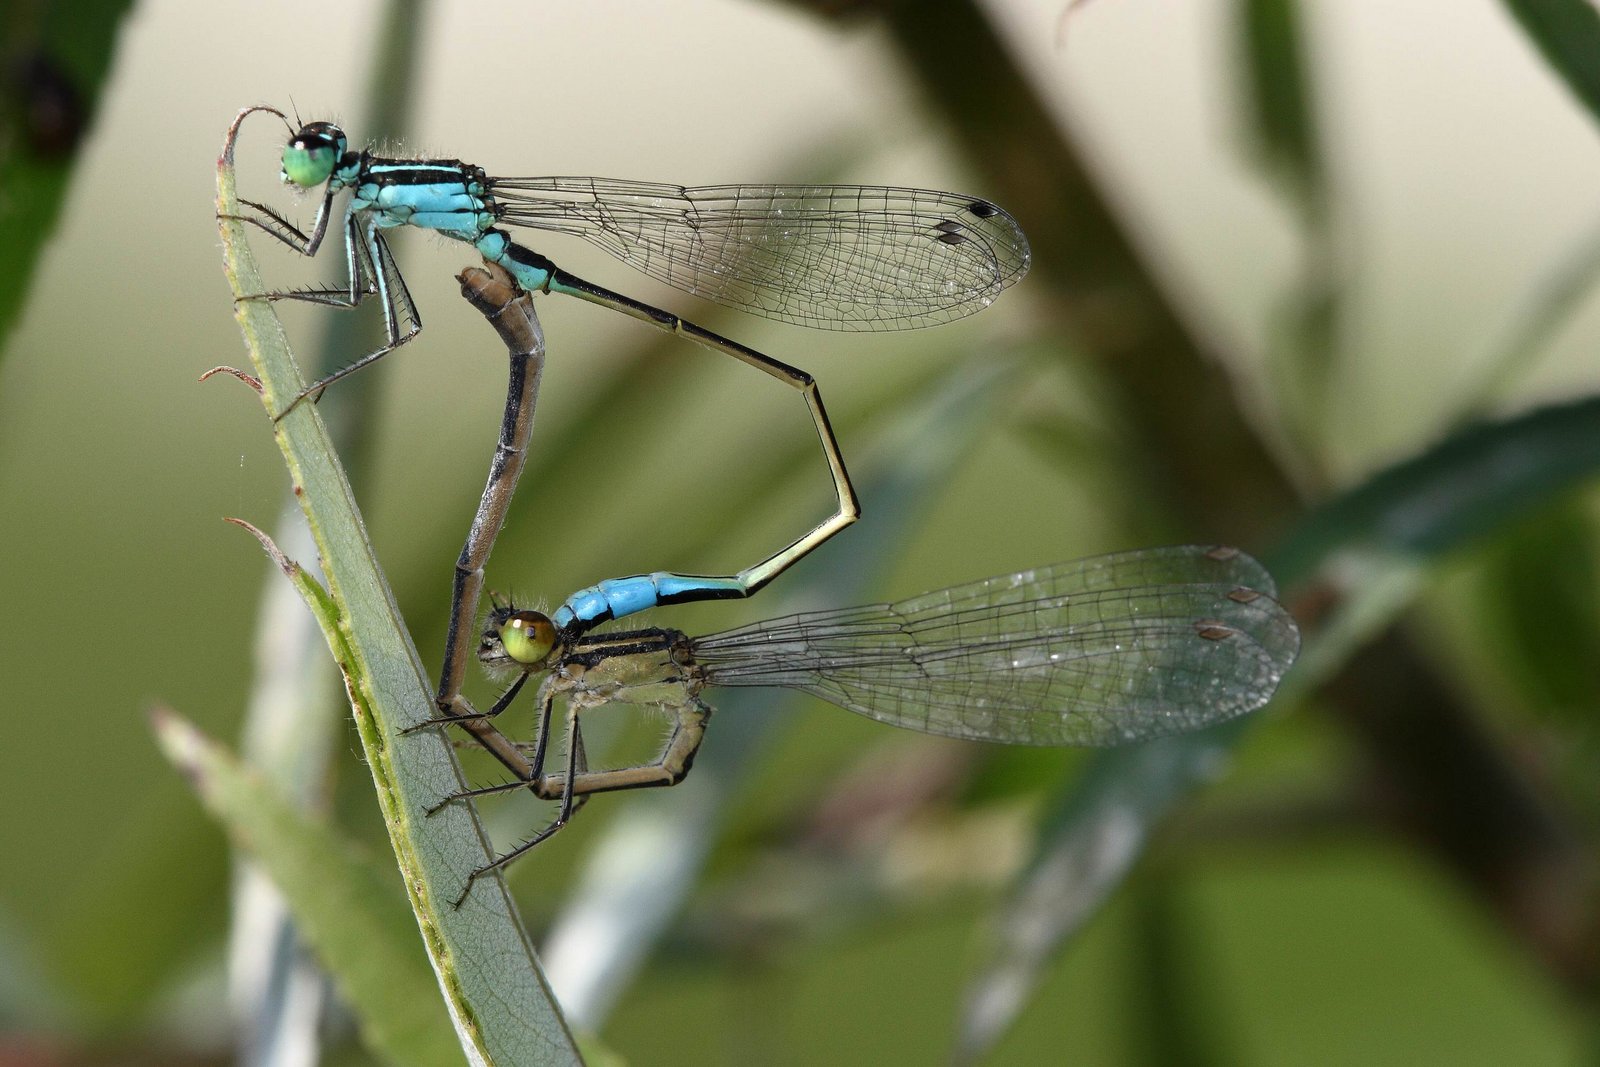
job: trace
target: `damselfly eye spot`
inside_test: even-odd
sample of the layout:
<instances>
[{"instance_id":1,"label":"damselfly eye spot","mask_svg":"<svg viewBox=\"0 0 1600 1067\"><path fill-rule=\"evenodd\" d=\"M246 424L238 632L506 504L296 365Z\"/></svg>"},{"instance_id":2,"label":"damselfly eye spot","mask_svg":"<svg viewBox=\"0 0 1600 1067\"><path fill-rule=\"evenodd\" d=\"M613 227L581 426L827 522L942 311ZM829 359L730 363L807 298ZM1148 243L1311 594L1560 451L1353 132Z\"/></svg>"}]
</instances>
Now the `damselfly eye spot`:
<instances>
[{"instance_id":1,"label":"damselfly eye spot","mask_svg":"<svg viewBox=\"0 0 1600 1067\"><path fill-rule=\"evenodd\" d=\"M549 617L538 611L523 610L514 612L505 619L500 628L500 642L507 656L518 663L526 665L537 665L548 657L556 642L556 630Z\"/></svg>"}]
</instances>

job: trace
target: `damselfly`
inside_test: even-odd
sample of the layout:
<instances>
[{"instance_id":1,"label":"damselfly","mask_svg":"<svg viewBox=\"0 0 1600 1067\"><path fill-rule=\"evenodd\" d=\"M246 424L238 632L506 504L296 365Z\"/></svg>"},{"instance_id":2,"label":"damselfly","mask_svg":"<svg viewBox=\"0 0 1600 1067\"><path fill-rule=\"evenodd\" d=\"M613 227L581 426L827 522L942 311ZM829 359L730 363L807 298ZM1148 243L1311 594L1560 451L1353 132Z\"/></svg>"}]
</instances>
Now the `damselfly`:
<instances>
[{"instance_id":1,"label":"damselfly","mask_svg":"<svg viewBox=\"0 0 1600 1067\"><path fill-rule=\"evenodd\" d=\"M294 299L347 308L376 295L384 313L386 344L304 389L294 404L415 337L422 323L382 232L407 225L469 243L487 260L506 268L528 292L564 293L607 307L746 363L798 390L805 398L834 481L837 512L791 545L734 575L712 577L662 572L603 582L574 595L555 615L562 626L590 626L659 604L748 596L857 518L860 508L812 376L669 313L576 277L513 241L500 224L578 236L660 282L725 305L799 325L844 330L898 330L952 321L986 307L1029 268L1029 245L1012 217L984 198L917 189L842 185L730 185L693 187L589 177L500 178L459 160L388 158L350 149L346 134L332 123L317 120L294 130L282 156L282 180L292 186L325 190L309 234L263 203L240 200L260 214L239 216L305 256L314 255L328 233L335 194L352 190L343 224L348 281L342 286L258 294L260 299Z\"/></svg>"},{"instance_id":2,"label":"damselfly","mask_svg":"<svg viewBox=\"0 0 1600 1067\"><path fill-rule=\"evenodd\" d=\"M519 677L485 716L499 715L533 675L542 675L531 779L471 790L458 796L478 796L527 788L561 805L555 820L541 832L472 874L467 883L526 852L566 824L577 799L593 793L677 784L688 772L713 710L700 696L710 686L768 686L800 690L875 720L931 734L1024 745L1112 746L1197 729L1258 709L1268 701L1299 650L1299 633L1264 567L1242 551L1224 547L1181 546L1136 551L1069 562L967 584L894 603L798 614L700 637L658 628L603 634L573 634L540 612L499 604L489 616L478 656L488 667L517 669ZM671 718L671 733L657 759L643 766L591 772L585 765L579 715L612 704L652 706ZM565 770L544 774L552 711L558 698L566 704Z\"/></svg>"}]
</instances>

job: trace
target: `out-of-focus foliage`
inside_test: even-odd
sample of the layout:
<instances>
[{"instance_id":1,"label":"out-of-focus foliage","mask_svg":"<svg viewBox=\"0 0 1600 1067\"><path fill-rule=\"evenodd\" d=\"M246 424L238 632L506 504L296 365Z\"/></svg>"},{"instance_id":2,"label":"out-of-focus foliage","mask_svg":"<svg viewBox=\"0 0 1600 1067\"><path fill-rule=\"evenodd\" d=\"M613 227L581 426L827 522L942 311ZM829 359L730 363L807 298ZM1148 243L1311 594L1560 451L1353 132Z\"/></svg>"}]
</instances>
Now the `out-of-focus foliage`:
<instances>
[{"instance_id":1,"label":"out-of-focus foliage","mask_svg":"<svg viewBox=\"0 0 1600 1067\"><path fill-rule=\"evenodd\" d=\"M826 589L831 603L867 601L1096 551L1178 541L1237 542L1271 564L1308 638L1284 700L1236 729L1163 748L1093 754L928 742L814 704L774 700L721 706L708 734L704 786L594 800L513 882L535 943L548 943L588 1022L630 1062L939 1062L956 1046L987 1062L1565 1062L1594 1058L1600 1025L1600 787L1595 770L1600 614L1592 201L1571 176L1599 167L1600 21L1586 0L1518 0L1471 11L1441 1L1425 11L1259 0L1186 2L815 4L706 0L703 4L432 12L417 61L418 140L399 152L459 156L506 173L603 173L662 180L871 180L971 189L1012 209L1035 244L1030 278L970 323L900 337L815 336L673 300L580 248L537 245L566 266L689 315L816 374L880 537L852 530L752 604L661 611L647 621L707 633ZM270 522L285 488L258 402L230 381L190 384L209 365L242 360L216 263L208 181L222 130L239 106L262 101L351 125L379 8L197 6L130 19L77 165L28 185L0 141L0 208L57 197L26 217L0 307L22 306L0 383L0 477L13 735L0 767L16 794L0 819L0 1050L25 1062L215 1062L232 1043L223 959L226 845L155 750L140 705L160 699L222 738L238 731L262 569L252 543L215 520L227 513ZM660 568L721 572L790 539L826 503L812 435L793 399L646 331L542 300L550 357L529 466L489 584L547 604L600 576ZM428 331L324 407L383 391L354 490L425 663L436 665L451 571L495 436L500 346L450 292L462 249L413 239L399 251ZM325 777L330 829L389 863L368 774L348 733ZM22 4L3 17L67 35L60 57L108 56L122 9L64 19L68 5ZM274 133L241 155L241 189L305 221L313 205L275 188ZM647 753L657 731L597 716L584 733L596 766ZM336 275L336 248L309 265L255 242L271 277L300 286ZM516 798L484 808L495 841L509 845L548 813ZM334 1010L321 1036L332 1062L380 1058ZM297 338L333 313L288 309Z\"/></svg>"},{"instance_id":2,"label":"out-of-focus foliage","mask_svg":"<svg viewBox=\"0 0 1600 1067\"><path fill-rule=\"evenodd\" d=\"M20 0L0 13L0 351L27 293L37 254L54 230L81 142L94 120L128 0L93 0L69 5L38 0Z\"/></svg>"}]
</instances>

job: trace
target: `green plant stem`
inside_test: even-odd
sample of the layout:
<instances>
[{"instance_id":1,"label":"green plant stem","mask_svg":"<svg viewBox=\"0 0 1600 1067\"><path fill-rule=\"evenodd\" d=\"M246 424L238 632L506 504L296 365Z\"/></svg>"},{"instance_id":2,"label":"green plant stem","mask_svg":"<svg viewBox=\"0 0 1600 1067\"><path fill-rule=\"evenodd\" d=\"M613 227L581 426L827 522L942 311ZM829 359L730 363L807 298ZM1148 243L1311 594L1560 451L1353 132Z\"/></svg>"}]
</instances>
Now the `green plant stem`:
<instances>
[{"instance_id":1,"label":"green plant stem","mask_svg":"<svg viewBox=\"0 0 1600 1067\"><path fill-rule=\"evenodd\" d=\"M364 751L405 886L464 1052L475 1063L576 1063L579 1055L540 972L531 944L500 878L481 878L458 910L449 904L470 872L490 859L490 845L470 805L452 804L428 818L425 811L466 785L449 743L434 731L405 736L403 728L434 717L426 675L374 557L351 492L313 404L304 403L274 422L274 433L317 546L328 585L326 595L305 589L343 672ZM276 315L266 300L238 300L237 309L268 413L284 412L302 383ZM218 205L227 274L236 297L264 291L238 220L233 178L232 145L247 111L233 124L219 162Z\"/></svg>"}]
</instances>

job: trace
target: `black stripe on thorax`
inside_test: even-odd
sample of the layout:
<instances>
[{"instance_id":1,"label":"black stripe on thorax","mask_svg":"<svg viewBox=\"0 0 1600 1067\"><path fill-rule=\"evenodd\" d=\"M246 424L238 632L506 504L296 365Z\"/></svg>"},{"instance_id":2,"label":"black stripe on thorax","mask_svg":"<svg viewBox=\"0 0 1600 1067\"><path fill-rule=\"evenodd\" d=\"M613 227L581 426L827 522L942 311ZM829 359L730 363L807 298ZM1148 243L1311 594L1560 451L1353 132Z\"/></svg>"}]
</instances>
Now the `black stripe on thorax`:
<instances>
[{"instance_id":1,"label":"black stripe on thorax","mask_svg":"<svg viewBox=\"0 0 1600 1067\"><path fill-rule=\"evenodd\" d=\"M614 657L665 652L685 637L680 631L657 628L645 629L580 638L561 658L564 664L580 664L591 668L603 661Z\"/></svg>"},{"instance_id":2,"label":"black stripe on thorax","mask_svg":"<svg viewBox=\"0 0 1600 1067\"><path fill-rule=\"evenodd\" d=\"M361 178L378 185L425 185L456 181L483 184L486 179L481 168L455 160L401 160L369 158Z\"/></svg>"}]
</instances>

